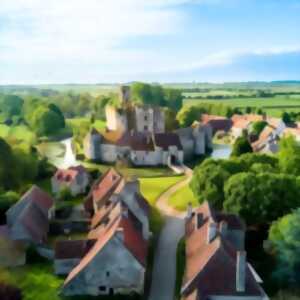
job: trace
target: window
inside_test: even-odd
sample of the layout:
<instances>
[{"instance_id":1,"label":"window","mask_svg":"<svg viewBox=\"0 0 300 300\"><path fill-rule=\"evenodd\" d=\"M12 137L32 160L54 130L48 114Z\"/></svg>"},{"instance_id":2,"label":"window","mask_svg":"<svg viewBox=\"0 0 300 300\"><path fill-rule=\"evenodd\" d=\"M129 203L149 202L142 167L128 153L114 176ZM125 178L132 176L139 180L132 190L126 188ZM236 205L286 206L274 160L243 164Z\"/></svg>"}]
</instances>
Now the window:
<instances>
[{"instance_id":1,"label":"window","mask_svg":"<svg viewBox=\"0 0 300 300\"><path fill-rule=\"evenodd\" d=\"M99 291L104 292L106 291L106 287L104 286L100 286L99 289Z\"/></svg>"},{"instance_id":2,"label":"window","mask_svg":"<svg viewBox=\"0 0 300 300\"><path fill-rule=\"evenodd\" d=\"M145 114L144 119L146 122L147 120L147 116Z\"/></svg>"},{"instance_id":3,"label":"window","mask_svg":"<svg viewBox=\"0 0 300 300\"><path fill-rule=\"evenodd\" d=\"M107 278L108 277L110 276L110 272L108 270L106 273Z\"/></svg>"},{"instance_id":4,"label":"window","mask_svg":"<svg viewBox=\"0 0 300 300\"><path fill-rule=\"evenodd\" d=\"M145 132L146 131L148 130L148 126L146 124L144 127Z\"/></svg>"}]
</instances>

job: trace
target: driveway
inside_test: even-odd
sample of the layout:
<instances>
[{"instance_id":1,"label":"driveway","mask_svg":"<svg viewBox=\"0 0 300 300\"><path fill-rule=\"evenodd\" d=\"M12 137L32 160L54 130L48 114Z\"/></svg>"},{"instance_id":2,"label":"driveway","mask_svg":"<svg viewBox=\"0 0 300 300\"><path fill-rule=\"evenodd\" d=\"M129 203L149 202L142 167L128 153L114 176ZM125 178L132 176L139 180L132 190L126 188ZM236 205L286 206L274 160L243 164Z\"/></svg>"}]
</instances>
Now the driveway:
<instances>
[{"instance_id":1,"label":"driveway","mask_svg":"<svg viewBox=\"0 0 300 300\"><path fill-rule=\"evenodd\" d=\"M180 240L184 234L184 220L176 217L167 217L166 220L165 225L161 232L159 239L158 244L155 255L153 271L152 277L152 281L150 293L149 300L173 300L174 296L176 273L176 257L177 245Z\"/></svg>"},{"instance_id":2,"label":"driveway","mask_svg":"<svg viewBox=\"0 0 300 300\"><path fill-rule=\"evenodd\" d=\"M188 168L185 168L185 172L186 176L183 180L176 183L158 197L156 205L162 214L166 216L166 221L160 235L154 259L154 263L149 300L174 300L174 296L176 275L176 255L178 242L184 235L184 230L185 224L184 219L185 213L176 210L168 205L168 200L175 192L184 187L189 183L192 177L192 170Z\"/></svg>"}]
</instances>

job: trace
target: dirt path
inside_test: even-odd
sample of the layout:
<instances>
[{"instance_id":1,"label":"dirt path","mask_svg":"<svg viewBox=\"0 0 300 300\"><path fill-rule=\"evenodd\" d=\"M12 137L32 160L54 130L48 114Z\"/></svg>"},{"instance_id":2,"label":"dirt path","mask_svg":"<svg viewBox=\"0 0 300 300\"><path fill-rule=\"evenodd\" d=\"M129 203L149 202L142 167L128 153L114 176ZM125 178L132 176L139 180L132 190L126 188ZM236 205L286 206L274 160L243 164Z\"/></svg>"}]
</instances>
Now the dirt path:
<instances>
[{"instance_id":1,"label":"dirt path","mask_svg":"<svg viewBox=\"0 0 300 300\"><path fill-rule=\"evenodd\" d=\"M184 219L185 213L180 212L168 205L169 198L176 192L187 185L190 181L192 177L192 170L188 168L185 168L185 172L186 176L183 180L176 183L158 197L156 205L162 214L166 216L166 221L160 235L155 255L150 295L148 300L173 300L174 298L175 283L176 277L176 255L178 243L184 234Z\"/></svg>"}]
</instances>

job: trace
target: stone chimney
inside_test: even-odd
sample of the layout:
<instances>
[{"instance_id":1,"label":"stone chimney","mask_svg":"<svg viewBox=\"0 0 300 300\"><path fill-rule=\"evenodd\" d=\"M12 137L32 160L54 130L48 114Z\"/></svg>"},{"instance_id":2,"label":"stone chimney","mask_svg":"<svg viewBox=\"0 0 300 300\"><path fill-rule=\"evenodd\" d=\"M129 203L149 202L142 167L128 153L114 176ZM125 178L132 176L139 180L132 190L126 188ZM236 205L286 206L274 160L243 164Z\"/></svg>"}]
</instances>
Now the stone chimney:
<instances>
[{"instance_id":1,"label":"stone chimney","mask_svg":"<svg viewBox=\"0 0 300 300\"><path fill-rule=\"evenodd\" d=\"M222 221L220 224L220 233L222 237L226 237L228 229L228 223L226 221Z\"/></svg>"},{"instance_id":2,"label":"stone chimney","mask_svg":"<svg viewBox=\"0 0 300 300\"><path fill-rule=\"evenodd\" d=\"M200 229L200 228L203 224L203 214L201 213L197 213L195 217L196 218L195 222L196 220L196 229Z\"/></svg>"},{"instance_id":3,"label":"stone chimney","mask_svg":"<svg viewBox=\"0 0 300 300\"><path fill-rule=\"evenodd\" d=\"M246 280L246 251L237 251L236 270L236 288L237 292L245 292Z\"/></svg>"},{"instance_id":4,"label":"stone chimney","mask_svg":"<svg viewBox=\"0 0 300 300\"><path fill-rule=\"evenodd\" d=\"M214 222L210 220L208 225L207 238L207 242L208 244L212 242L215 238L217 234L217 224Z\"/></svg>"}]
</instances>

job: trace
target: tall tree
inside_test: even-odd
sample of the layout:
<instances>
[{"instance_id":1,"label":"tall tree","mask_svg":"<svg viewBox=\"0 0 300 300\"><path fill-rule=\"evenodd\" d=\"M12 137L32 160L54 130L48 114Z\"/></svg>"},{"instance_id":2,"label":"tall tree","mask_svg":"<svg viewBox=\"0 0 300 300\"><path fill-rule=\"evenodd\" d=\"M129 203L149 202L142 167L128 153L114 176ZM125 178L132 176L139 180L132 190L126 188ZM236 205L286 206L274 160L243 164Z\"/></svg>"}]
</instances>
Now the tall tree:
<instances>
[{"instance_id":1,"label":"tall tree","mask_svg":"<svg viewBox=\"0 0 300 300\"><path fill-rule=\"evenodd\" d=\"M274 274L279 281L279 282L293 285L295 287L300 285L300 210L299 208L293 212L283 217L273 223L270 229L269 234L269 238L277 260L277 266Z\"/></svg>"}]
</instances>

